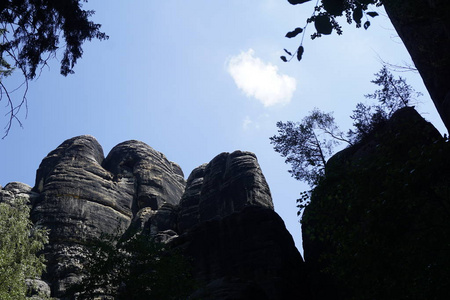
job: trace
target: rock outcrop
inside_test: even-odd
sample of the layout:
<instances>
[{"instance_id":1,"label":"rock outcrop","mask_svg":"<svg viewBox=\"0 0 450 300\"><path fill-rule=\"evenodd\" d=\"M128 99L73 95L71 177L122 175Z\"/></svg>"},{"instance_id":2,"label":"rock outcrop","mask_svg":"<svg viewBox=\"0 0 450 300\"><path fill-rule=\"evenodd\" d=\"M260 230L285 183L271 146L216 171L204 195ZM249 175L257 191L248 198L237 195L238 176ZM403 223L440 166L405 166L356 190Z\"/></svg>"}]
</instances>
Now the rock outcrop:
<instances>
[{"instance_id":1,"label":"rock outcrop","mask_svg":"<svg viewBox=\"0 0 450 300\"><path fill-rule=\"evenodd\" d=\"M113 148L105 160L102 148L93 136L79 136L66 141L44 158L37 172L36 183L34 190L39 196L33 205L32 216L33 221L41 223L50 229L50 244L46 249L49 264L46 279L51 283L54 296L63 296L68 286L78 280L83 258L83 246L86 242L99 238L102 234L115 235L123 234L137 215L146 215L142 210L156 210L165 203L177 204L184 190L184 180L180 167L167 160L165 156L142 142L130 141L122 143Z\"/></svg>"},{"instance_id":2,"label":"rock outcrop","mask_svg":"<svg viewBox=\"0 0 450 300\"><path fill-rule=\"evenodd\" d=\"M220 219L233 213L241 211L244 207L254 205L273 209L273 205L269 188L259 166L255 154L248 152L236 151L232 153L223 153L217 156L209 163L196 168L189 177L187 182L186 191L181 199L180 206L180 210L179 231L183 232L198 223L218 218Z\"/></svg>"},{"instance_id":3,"label":"rock outcrop","mask_svg":"<svg viewBox=\"0 0 450 300\"><path fill-rule=\"evenodd\" d=\"M52 296L61 299L66 299L67 287L80 280L86 244L104 235L123 235L135 230L150 234L156 240L178 249L192 261L194 278L199 282L200 288L192 295L193 299L290 299L300 296L305 277L302 259L281 219L274 211L269 188L254 153L240 151L219 154L211 162L194 169L186 182L181 168L159 152L139 141L128 141L115 146L105 159L101 145L91 136L80 136L67 140L44 158L37 171L35 188L18 183L9 183L0 193L2 202L19 194L28 197L32 206L31 220L50 228L50 242L45 249L48 265L47 272L40 283L51 286Z\"/></svg>"},{"instance_id":4,"label":"rock outcrop","mask_svg":"<svg viewBox=\"0 0 450 300\"><path fill-rule=\"evenodd\" d=\"M301 257L294 245L292 238L285 228L284 222L273 210L259 206L247 206L242 211L231 214L223 218L217 218L201 223L189 230L173 242L187 255L193 259L194 274L203 287L192 296L196 299L309 299L303 262Z\"/></svg>"},{"instance_id":5,"label":"rock outcrop","mask_svg":"<svg viewBox=\"0 0 450 300\"><path fill-rule=\"evenodd\" d=\"M274 211L269 188L253 153L238 151L231 153L223 153L217 156L209 163L196 168L188 178L186 189L179 206L180 210L178 228L181 236L172 243L183 250L184 253L192 258L196 278L205 286L192 296L199 299L292 299L307 295L298 288L305 282L303 261L281 219Z\"/></svg>"},{"instance_id":6,"label":"rock outcrop","mask_svg":"<svg viewBox=\"0 0 450 300\"><path fill-rule=\"evenodd\" d=\"M450 294L450 283L442 278L448 278L450 247L450 224L449 220L450 190L450 144L439 133L433 125L423 119L413 108L408 107L398 110L388 121L357 144L334 155L327 163L325 179L315 188L311 198L311 203L305 210L302 221L303 240L310 287L314 294L312 299L444 299Z\"/></svg>"}]
</instances>

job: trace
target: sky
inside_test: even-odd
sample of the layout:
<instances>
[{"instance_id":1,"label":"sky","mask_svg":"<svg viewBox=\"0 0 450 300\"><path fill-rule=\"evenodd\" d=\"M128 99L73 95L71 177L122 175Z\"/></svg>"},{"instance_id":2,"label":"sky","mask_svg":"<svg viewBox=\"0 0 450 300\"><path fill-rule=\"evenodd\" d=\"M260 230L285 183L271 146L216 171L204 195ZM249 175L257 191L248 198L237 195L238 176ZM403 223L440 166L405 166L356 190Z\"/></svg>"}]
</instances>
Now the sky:
<instances>
[{"instance_id":1,"label":"sky","mask_svg":"<svg viewBox=\"0 0 450 300\"><path fill-rule=\"evenodd\" d=\"M312 40L308 37L315 32L313 26L308 26L303 44L305 49L302 61L282 62L280 56L285 55L284 48L292 52L299 46L301 37L290 39L284 37L287 32L305 25L305 19L312 15L314 3L292 6L285 0L237 0L219 1L201 0L183 1L179 0L153 1L144 0L124 1L90 0L84 7L95 11L92 21L102 24L102 30L109 35L109 41L89 41L83 45L84 54L75 67L75 74L64 77L60 75L58 62L62 57L62 50L43 70L38 80L31 82L27 96L29 109L23 109L19 115L24 128L15 123L8 136L0 141L0 186L16 180L33 186L37 169L43 158L65 140L78 135L91 134L102 144L105 155L118 143L134 139L143 141L181 166L186 178L195 167L209 161L222 152L241 150L254 152L270 187L276 212L282 217L298 248L302 252L301 231L295 200L309 186L292 178L282 157L274 151L269 138L277 133L276 121L299 121L316 107L326 112L332 112L341 130L346 131L352 126L351 113L357 103L366 101L363 95L374 92L376 86L370 82L382 66L382 61L398 65L413 64L382 8L373 8L381 15L373 19L368 30L358 29L342 20L344 35L333 34ZM406 78L408 83L423 94L415 108L444 134L445 130L418 73L412 72L393 73ZM7 124L5 100L0 101L0 125ZM15 75L2 82L11 87L18 86L22 77ZM20 90L12 95L18 99Z\"/></svg>"}]
</instances>

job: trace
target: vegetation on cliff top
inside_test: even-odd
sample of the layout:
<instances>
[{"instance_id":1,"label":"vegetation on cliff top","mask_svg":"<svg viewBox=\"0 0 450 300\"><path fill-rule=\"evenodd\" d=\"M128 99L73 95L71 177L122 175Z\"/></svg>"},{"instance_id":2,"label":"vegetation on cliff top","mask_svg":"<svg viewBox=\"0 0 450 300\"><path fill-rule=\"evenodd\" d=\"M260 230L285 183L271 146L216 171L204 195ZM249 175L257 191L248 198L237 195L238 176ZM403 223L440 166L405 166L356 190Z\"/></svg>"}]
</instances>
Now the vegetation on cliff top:
<instances>
[{"instance_id":1,"label":"vegetation on cliff top","mask_svg":"<svg viewBox=\"0 0 450 300\"><path fill-rule=\"evenodd\" d=\"M313 189L302 193L302 197L298 200L299 214L304 213L302 218L305 259L310 266L311 289L318 299L440 299L449 292L450 287L446 279L449 266L447 258L450 252L450 172L450 143L444 138L412 108L398 109L406 106L415 94L413 90L402 78L394 79L384 67L373 82L382 88L366 98L379 100L377 105L358 104L353 116L354 128L345 135L338 130L331 115L315 111L299 123L278 123L279 135L271 138L276 150L289 159L285 160L292 165L291 173L296 178L308 182ZM329 158L334 144L347 138L349 147Z\"/></svg>"}]
</instances>

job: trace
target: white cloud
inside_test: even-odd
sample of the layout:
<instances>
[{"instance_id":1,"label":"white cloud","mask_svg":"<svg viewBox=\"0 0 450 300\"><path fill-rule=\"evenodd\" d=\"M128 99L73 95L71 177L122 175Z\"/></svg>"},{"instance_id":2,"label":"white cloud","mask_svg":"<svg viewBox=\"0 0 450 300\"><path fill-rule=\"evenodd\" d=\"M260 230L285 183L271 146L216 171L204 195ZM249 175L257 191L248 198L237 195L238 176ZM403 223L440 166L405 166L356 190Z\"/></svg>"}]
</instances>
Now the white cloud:
<instances>
[{"instance_id":1,"label":"white cloud","mask_svg":"<svg viewBox=\"0 0 450 300\"><path fill-rule=\"evenodd\" d=\"M244 119L242 123L242 128L245 130L255 129L258 130L263 126L267 125L268 123L272 125L273 121L269 121L269 115L267 114L262 114L255 118L249 118L251 117L247 115Z\"/></svg>"},{"instance_id":2,"label":"white cloud","mask_svg":"<svg viewBox=\"0 0 450 300\"><path fill-rule=\"evenodd\" d=\"M296 89L296 79L283 74L278 74L278 67L269 63L265 63L261 59L254 56L254 50L250 49L246 52L241 52L239 55L231 57L227 64L227 70L233 78L238 88L243 91L247 97L252 97L260 101L266 107L278 104L286 104L291 101L293 94Z\"/></svg>"},{"instance_id":3,"label":"white cloud","mask_svg":"<svg viewBox=\"0 0 450 300\"><path fill-rule=\"evenodd\" d=\"M249 127L253 122L250 118L249 116L246 116L243 122L243 125L242 126L244 130L250 129L249 128Z\"/></svg>"}]
</instances>

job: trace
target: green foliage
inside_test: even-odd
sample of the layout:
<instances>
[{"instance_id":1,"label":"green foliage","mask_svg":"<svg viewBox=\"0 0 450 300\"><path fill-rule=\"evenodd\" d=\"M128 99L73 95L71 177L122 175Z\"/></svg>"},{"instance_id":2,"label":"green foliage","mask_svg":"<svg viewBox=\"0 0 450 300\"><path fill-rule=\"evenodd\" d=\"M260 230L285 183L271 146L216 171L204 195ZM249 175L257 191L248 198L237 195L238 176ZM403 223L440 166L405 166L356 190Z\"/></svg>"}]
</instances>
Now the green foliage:
<instances>
[{"instance_id":1,"label":"green foliage","mask_svg":"<svg viewBox=\"0 0 450 300\"><path fill-rule=\"evenodd\" d=\"M0 51L0 57L8 56L12 59L13 63L23 71L27 79L35 79L37 67L44 65L48 59L43 56L54 56L59 48L60 33L64 39L64 51L61 63L61 74L66 75L73 73L73 68L78 59L82 56L83 51L81 46L84 41L96 38L102 40L108 37L99 30L101 25L94 23L88 19L95 12L83 10L80 0L73 1L67 0L52 1L32 0L25 1L19 0L5 0L0 7L0 21L3 41Z\"/></svg>"},{"instance_id":2,"label":"green foliage","mask_svg":"<svg viewBox=\"0 0 450 300\"><path fill-rule=\"evenodd\" d=\"M286 163L291 164L290 172L295 179L307 182L312 187L318 184L325 174L325 166L328 159L333 153L334 148L342 141L350 145L356 144L388 120L396 110L406 106L413 100L414 90L402 77L395 79L386 67L383 67L372 82L380 87L375 93L364 96L369 99L377 100L379 103L369 105L358 103L352 115L354 129L349 130L346 137L338 128L331 113L324 113L316 108L300 122L277 122L278 134L270 138L271 142L274 146L275 151L286 157Z\"/></svg>"},{"instance_id":3,"label":"green foliage","mask_svg":"<svg viewBox=\"0 0 450 300\"><path fill-rule=\"evenodd\" d=\"M11 75L14 68L4 59L3 55L0 55L0 82L1 82L3 78ZM6 31L5 29L0 28L0 35L3 35ZM0 43L0 47L3 47L3 45L4 44Z\"/></svg>"},{"instance_id":4,"label":"green foliage","mask_svg":"<svg viewBox=\"0 0 450 300\"><path fill-rule=\"evenodd\" d=\"M385 65L379 73L375 74L376 78L372 82L381 88L377 90L372 94L364 95L368 99L377 100L378 103L369 105L362 103L358 103L350 118L354 121L353 123L354 129L350 129L347 135L349 140L351 140L353 144L370 135L370 133L380 126L390 118L394 112L403 107L405 107L416 101L416 97L418 97L422 94L416 92L409 84L407 84L405 79L401 77L395 78Z\"/></svg>"},{"instance_id":5,"label":"green foliage","mask_svg":"<svg viewBox=\"0 0 450 300\"><path fill-rule=\"evenodd\" d=\"M0 299L11 300L25 299L27 289L25 283L25 278L39 278L45 269L45 261L43 255L38 255L38 253L48 241L48 231L32 224L29 218L30 210L25 200L18 198L13 204L5 203L0 203Z\"/></svg>"},{"instance_id":6,"label":"green foliage","mask_svg":"<svg viewBox=\"0 0 450 300\"><path fill-rule=\"evenodd\" d=\"M324 177L327 160L334 154L333 148L343 141L349 145L355 145L368 137L388 120L394 112L415 100L414 95L419 96L409 84L402 77L396 79L384 65L379 73L375 74L376 78L372 82L381 88L372 93L364 96L369 99L375 100L379 103L369 105L362 103L358 103L351 117L354 128L349 130L346 136L340 131L334 120L331 113L324 113L317 109L314 110L300 122L277 122L278 134L270 138L271 142L274 146L275 151L286 157L286 163L291 164L290 172L295 179L308 183L313 189ZM310 202L311 190L301 192L301 197L297 200L298 213L299 217Z\"/></svg>"},{"instance_id":7,"label":"green foliage","mask_svg":"<svg viewBox=\"0 0 450 300\"><path fill-rule=\"evenodd\" d=\"M371 82L381 87L381 89L375 91L375 93L366 95L367 98L374 99L378 100L381 106L386 113L388 118L398 109L409 105L411 101L416 99L414 97L420 96L420 93L415 93L414 89L409 85L407 84L405 79L401 77L395 79L386 66L383 66L379 73L375 74L377 78Z\"/></svg>"},{"instance_id":8,"label":"green foliage","mask_svg":"<svg viewBox=\"0 0 450 300\"><path fill-rule=\"evenodd\" d=\"M280 153L293 168L289 171L295 179L304 181L313 186L317 184L323 176L326 162L333 152L333 148L336 143L336 140L328 140L324 138L324 134L328 134L339 138L342 134L335 125L334 118L331 113L324 113L317 109L315 109L300 122L277 122L278 134L270 138L271 142L274 146L275 151Z\"/></svg>"},{"instance_id":9,"label":"green foliage","mask_svg":"<svg viewBox=\"0 0 450 300\"><path fill-rule=\"evenodd\" d=\"M51 58L55 58L58 51L63 48L60 71L62 75L66 76L73 73L73 69L77 61L83 54L82 44L93 39L105 40L109 37L100 30L101 25L88 20L95 12L82 9L82 3L88 0L60 0L56 1L42 0L2 0L0 6L0 100L6 96L9 112L9 121L6 127L6 137L14 120L21 124L17 116L23 104L27 102L26 96L28 88L28 80L34 79ZM17 88L8 88L4 83L3 79L11 74L16 69L20 71L24 77L24 82L20 87L24 86L24 93L20 101L15 102L10 94L10 90L16 90Z\"/></svg>"},{"instance_id":10,"label":"green foliage","mask_svg":"<svg viewBox=\"0 0 450 300\"><path fill-rule=\"evenodd\" d=\"M373 11L369 11L370 5L382 6L382 0L322 0L316 3L311 17L306 20L306 25L301 28L302 30L294 35L292 35L292 31L285 36L289 38L295 37L299 33L303 32L300 44L296 52L289 55L291 56L288 60L285 55L280 58L285 62L290 61L293 57L297 56L299 62L303 55L297 55L298 50L304 51L303 40L308 24L313 23L316 30L311 36L312 39L331 34L334 29L339 36L343 33L342 28L337 19L337 18L345 15L346 21L350 24L355 22L357 28L362 27L363 18L365 17L363 28L367 30L371 24L368 17L374 18L379 14ZM290 4L294 5L309 2L309 0L302 0L298 1L292 0L288 0Z\"/></svg>"},{"instance_id":11,"label":"green foliage","mask_svg":"<svg viewBox=\"0 0 450 300\"><path fill-rule=\"evenodd\" d=\"M138 234L126 240L119 240L115 238L109 237L88 244L88 253L84 268L84 277L82 281L70 288L69 292L76 295L80 299L92 299L99 296L110 296L116 299L184 299L193 291L195 281L191 278L189 262L178 252L170 249L166 245L154 242L151 238L144 234Z\"/></svg>"}]
</instances>

